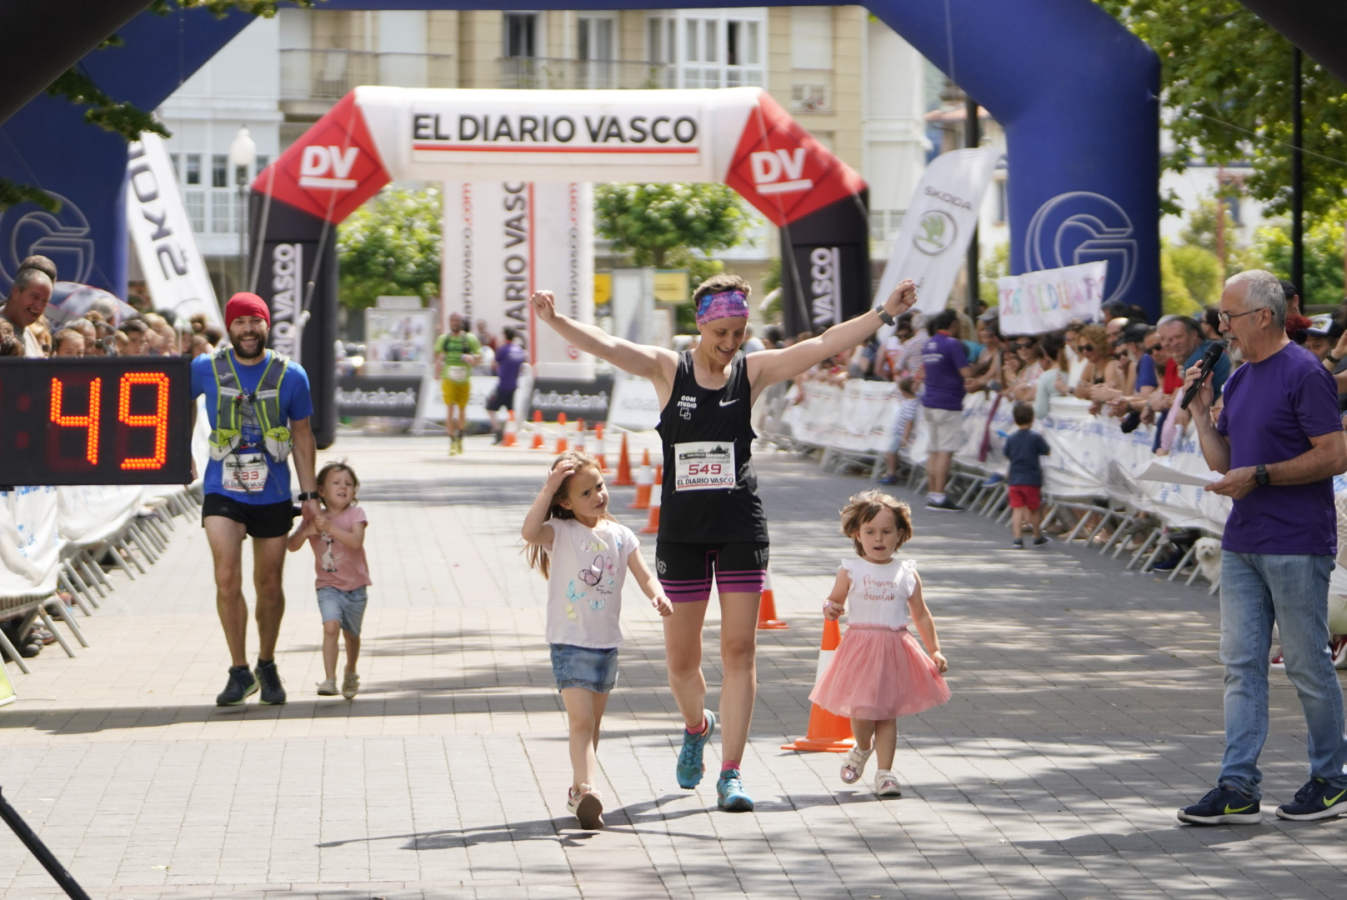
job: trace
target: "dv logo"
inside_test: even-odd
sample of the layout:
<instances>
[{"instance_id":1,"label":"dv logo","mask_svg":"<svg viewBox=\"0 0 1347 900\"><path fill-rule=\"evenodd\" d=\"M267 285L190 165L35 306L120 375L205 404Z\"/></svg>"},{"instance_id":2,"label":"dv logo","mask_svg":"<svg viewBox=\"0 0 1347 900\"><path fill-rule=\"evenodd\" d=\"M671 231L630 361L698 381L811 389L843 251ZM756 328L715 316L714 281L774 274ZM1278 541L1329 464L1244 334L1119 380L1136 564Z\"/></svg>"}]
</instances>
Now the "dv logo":
<instances>
[{"instance_id":1,"label":"dv logo","mask_svg":"<svg viewBox=\"0 0 1347 900\"><path fill-rule=\"evenodd\" d=\"M775 194L804 191L813 187L813 180L802 176L807 155L804 146L788 149L777 148L750 153L750 162L753 180L756 190L761 194Z\"/></svg>"},{"instance_id":2,"label":"dv logo","mask_svg":"<svg viewBox=\"0 0 1347 900\"><path fill-rule=\"evenodd\" d=\"M298 182L301 187L337 190L348 190L357 186L357 181L349 177L359 154L358 148L354 146L345 148L329 145L308 145L303 148Z\"/></svg>"}]
</instances>

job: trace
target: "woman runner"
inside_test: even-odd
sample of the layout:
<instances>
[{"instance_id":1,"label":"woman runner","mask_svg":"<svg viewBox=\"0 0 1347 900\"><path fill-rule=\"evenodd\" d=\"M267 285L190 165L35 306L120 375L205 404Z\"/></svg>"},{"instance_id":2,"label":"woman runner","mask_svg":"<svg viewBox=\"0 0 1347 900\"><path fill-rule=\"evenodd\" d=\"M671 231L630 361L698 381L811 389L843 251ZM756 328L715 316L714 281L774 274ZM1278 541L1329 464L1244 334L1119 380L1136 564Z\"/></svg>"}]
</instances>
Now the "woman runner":
<instances>
[{"instance_id":1,"label":"woman runner","mask_svg":"<svg viewBox=\"0 0 1347 900\"><path fill-rule=\"evenodd\" d=\"M704 281L694 293L699 340L694 349L682 352L630 342L558 313L552 291L536 291L531 298L535 314L570 344L654 385L662 412L658 428L663 444L662 512L656 547L656 571L675 612L664 620L668 679L685 724L677 769L679 786L694 789L704 773L703 752L718 721L722 731L722 767L717 786L718 807L732 812L753 810L753 800L743 789L740 771L756 694L756 624L769 553L767 526L751 461L750 407L766 387L801 374L816 364L854 346L916 304L916 289L910 280L903 281L879 307L786 348L739 355L748 322L750 285L738 275L721 274ZM707 687L701 668L702 629L714 576L721 602L721 654L723 677L719 718L705 707Z\"/></svg>"}]
</instances>

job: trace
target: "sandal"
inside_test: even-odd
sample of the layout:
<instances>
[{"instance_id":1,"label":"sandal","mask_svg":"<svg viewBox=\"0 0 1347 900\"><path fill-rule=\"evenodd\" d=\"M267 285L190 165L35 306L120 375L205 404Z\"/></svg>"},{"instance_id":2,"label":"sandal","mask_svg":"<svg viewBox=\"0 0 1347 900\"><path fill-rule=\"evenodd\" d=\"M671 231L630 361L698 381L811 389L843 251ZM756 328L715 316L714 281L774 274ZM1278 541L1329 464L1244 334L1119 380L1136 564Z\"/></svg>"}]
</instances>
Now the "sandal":
<instances>
[{"instance_id":1,"label":"sandal","mask_svg":"<svg viewBox=\"0 0 1347 900\"><path fill-rule=\"evenodd\" d=\"M892 771L882 770L876 773L875 792L878 797L901 797L901 789L898 780Z\"/></svg>"},{"instance_id":2,"label":"sandal","mask_svg":"<svg viewBox=\"0 0 1347 900\"><path fill-rule=\"evenodd\" d=\"M873 748L864 750L854 746L848 753L846 761L841 769L841 780L848 785L858 782L870 757L873 752Z\"/></svg>"}]
</instances>

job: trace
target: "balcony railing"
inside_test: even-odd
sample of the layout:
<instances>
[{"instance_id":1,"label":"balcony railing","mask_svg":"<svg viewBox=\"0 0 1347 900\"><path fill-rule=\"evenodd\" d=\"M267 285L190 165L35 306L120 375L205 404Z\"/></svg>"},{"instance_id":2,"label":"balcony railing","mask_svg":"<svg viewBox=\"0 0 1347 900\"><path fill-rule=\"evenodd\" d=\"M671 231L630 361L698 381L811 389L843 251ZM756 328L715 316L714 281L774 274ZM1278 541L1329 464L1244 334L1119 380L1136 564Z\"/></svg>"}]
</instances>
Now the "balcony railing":
<instances>
[{"instance_id":1,"label":"balcony railing","mask_svg":"<svg viewBox=\"0 0 1347 900\"><path fill-rule=\"evenodd\" d=\"M283 49L281 53L281 99L286 100L308 100L337 101L357 85L376 84L405 87L453 86L456 82L453 56L449 54L356 51L340 49L327 50Z\"/></svg>"},{"instance_id":2,"label":"balcony railing","mask_svg":"<svg viewBox=\"0 0 1347 900\"><path fill-rule=\"evenodd\" d=\"M673 65L646 61L600 60L585 60L531 57L509 57L499 59L499 87L511 89L636 89L671 88L676 86L676 69Z\"/></svg>"}]
</instances>

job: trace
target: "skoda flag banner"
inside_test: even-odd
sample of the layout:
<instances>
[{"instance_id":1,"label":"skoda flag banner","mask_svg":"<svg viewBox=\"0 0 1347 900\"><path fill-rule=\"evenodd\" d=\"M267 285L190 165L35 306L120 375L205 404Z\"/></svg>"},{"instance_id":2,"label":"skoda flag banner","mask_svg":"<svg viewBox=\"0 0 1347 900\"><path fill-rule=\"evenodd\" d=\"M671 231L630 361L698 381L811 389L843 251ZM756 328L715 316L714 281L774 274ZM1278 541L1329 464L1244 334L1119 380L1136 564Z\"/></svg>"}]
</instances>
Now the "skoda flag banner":
<instances>
[{"instance_id":1,"label":"skoda flag banner","mask_svg":"<svg viewBox=\"0 0 1347 900\"><path fill-rule=\"evenodd\" d=\"M220 307L203 258L197 245L164 141L157 133L145 132L128 147L127 204L128 227L140 267L156 309L171 309L183 320L195 314L203 314L209 323L224 328Z\"/></svg>"},{"instance_id":2,"label":"skoda flag banner","mask_svg":"<svg viewBox=\"0 0 1347 900\"><path fill-rule=\"evenodd\" d=\"M526 298L538 288L551 288L567 311L584 320L592 303L592 226L586 182L722 182L734 188L776 225L809 275L800 277L812 294L793 297L787 306L807 310L810 319L823 324L866 310L869 292L837 272L868 267L863 179L800 127L764 90L755 87L712 90L470 90L360 86L341 100L253 182L253 244L267 254L253 265L264 273L276 268L278 248L288 248L303 295L292 307L290 335L312 380L319 446L327 446L334 429L331 326L336 307L335 270L323 235L391 180L427 180L445 183L444 308L495 324L524 324L541 375L580 376L587 372L574 349L551 340L527 312ZM275 304L266 275L257 283L257 292ZM531 183L561 185L544 191Z\"/></svg>"},{"instance_id":3,"label":"skoda flag banner","mask_svg":"<svg viewBox=\"0 0 1347 900\"><path fill-rule=\"evenodd\" d=\"M944 309L956 277L965 260L965 253L977 222L979 208L998 161L1004 152L1002 147L989 146L979 148L951 151L940 155L929 165L918 184L894 241L875 299L875 304L882 303L902 279L910 278L917 284L918 308L927 315Z\"/></svg>"}]
</instances>

